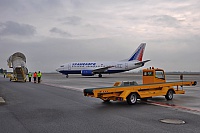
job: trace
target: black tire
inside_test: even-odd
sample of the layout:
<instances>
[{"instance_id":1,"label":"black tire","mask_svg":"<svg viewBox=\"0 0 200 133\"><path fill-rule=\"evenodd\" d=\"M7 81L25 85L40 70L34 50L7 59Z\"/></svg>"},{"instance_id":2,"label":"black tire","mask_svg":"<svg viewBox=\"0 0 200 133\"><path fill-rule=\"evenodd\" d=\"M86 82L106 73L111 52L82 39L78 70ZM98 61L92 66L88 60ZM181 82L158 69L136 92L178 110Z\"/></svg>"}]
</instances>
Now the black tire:
<instances>
[{"instance_id":1,"label":"black tire","mask_svg":"<svg viewBox=\"0 0 200 133\"><path fill-rule=\"evenodd\" d=\"M69 77L67 73L66 78L68 78Z\"/></svg>"},{"instance_id":2,"label":"black tire","mask_svg":"<svg viewBox=\"0 0 200 133\"><path fill-rule=\"evenodd\" d=\"M132 93L128 95L126 99L128 104L131 105L136 104L138 95L136 94L138 93Z\"/></svg>"},{"instance_id":3,"label":"black tire","mask_svg":"<svg viewBox=\"0 0 200 133\"><path fill-rule=\"evenodd\" d=\"M168 100L172 100L173 98L173 94L174 94L173 90L168 90L167 95L166 93L165 98Z\"/></svg>"},{"instance_id":4,"label":"black tire","mask_svg":"<svg viewBox=\"0 0 200 133\"><path fill-rule=\"evenodd\" d=\"M98 77L101 78L102 78L102 74L99 74Z\"/></svg>"},{"instance_id":5,"label":"black tire","mask_svg":"<svg viewBox=\"0 0 200 133\"><path fill-rule=\"evenodd\" d=\"M193 85L192 83L193 86L197 85L197 81L194 81Z\"/></svg>"},{"instance_id":6,"label":"black tire","mask_svg":"<svg viewBox=\"0 0 200 133\"><path fill-rule=\"evenodd\" d=\"M110 102L109 98L108 100L103 100L104 103L109 103Z\"/></svg>"},{"instance_id":7,"label":"black tire","mask_svg":"<svg viewBox=\"0 0 200 133\"><path fill-rule=\"evenodd\" d=\"M141 101L146 101L144 102L148 101L149 98L152 98L150 97L148 98L141 98Z\"/></svg>"}]
</instances>

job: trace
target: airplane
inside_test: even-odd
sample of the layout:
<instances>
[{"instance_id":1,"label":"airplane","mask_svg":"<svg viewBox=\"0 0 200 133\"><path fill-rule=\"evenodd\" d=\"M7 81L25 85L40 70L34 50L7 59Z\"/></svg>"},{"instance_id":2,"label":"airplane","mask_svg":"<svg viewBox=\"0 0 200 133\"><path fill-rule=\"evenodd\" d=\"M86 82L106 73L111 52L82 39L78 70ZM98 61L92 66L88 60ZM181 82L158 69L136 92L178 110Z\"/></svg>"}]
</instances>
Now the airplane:
<instances>
[{"instance_id":1,"label":"airplane","mask_svg":"<svg viewBox=\"0 0 200 133\"><path fill-rule=\"evenodd\" d=\"M92 76L96 74L98 74L98 77L102 77L102 74L110 74L123 72L138 68L144 66L144 64L151 60L148 60L142 61L143 54L145 49L146 43L141 43L134 53L132 55L130 58L120 61L112 61L94 62L72 62L61 65L60 67L55 70L67 76L66 77L66 78L70 77L67 75L72 74L80 74L83 76Z\"/></svg>"}]
</instances>

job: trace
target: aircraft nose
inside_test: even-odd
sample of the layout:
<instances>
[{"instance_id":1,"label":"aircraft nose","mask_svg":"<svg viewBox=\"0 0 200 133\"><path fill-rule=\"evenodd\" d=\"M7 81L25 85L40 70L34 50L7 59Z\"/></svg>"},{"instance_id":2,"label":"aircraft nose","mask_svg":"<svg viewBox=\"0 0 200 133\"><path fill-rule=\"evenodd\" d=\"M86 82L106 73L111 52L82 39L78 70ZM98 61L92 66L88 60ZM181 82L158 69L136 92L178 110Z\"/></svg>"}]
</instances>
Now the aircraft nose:
<instances>
[{"instance_id":1,"label":"aircraft nose","mask_svg":"<svg viewBox=\"0 0 200 133\"><path fill-rule=\"evenodd\" d=\"M62 65L56 69L57 72L61 72L64 68L66 66Z\"/></svg>"},{"instance_id":2,"label":"aircraft nose","mask_svg":"<svg viewBox=\"0 0 200 133\"><path fill-rule=\"evenodd\" d=\"M60 67L55 70L58 72L60 72L61 68Z\"/></svg>"}]
</instances>

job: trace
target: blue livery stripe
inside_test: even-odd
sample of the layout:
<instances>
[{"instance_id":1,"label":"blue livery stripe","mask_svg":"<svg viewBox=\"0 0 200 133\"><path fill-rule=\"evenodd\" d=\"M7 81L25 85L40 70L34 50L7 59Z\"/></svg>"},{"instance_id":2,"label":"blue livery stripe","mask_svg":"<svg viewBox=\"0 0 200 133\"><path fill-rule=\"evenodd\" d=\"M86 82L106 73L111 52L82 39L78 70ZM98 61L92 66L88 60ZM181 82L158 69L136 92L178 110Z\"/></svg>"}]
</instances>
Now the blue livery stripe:
<instances>
[{"instance_id":1,"label":"blue livery stripe","mask_svg":"<svg viewBox=\"0 0 200 133\"><path fill-rule=\"evenodd\" d=\"M71 74L81 74L81 70L64 70L62 71L58 71L61 73L66 75ZM109 74L123 72L128 70L106 70L108 71L101 73L104 74Z\"/></svg>"},{"instance_id":2,"label":"blue livery stripe","mask_svg":"<svg viewBox=\"0 0 200 133\"><path fill-rule=\"evenodd\" d=\"M142 43L133 54L128 61L137 60L142 61L142 58L143 54L146 44L147 43Z\"/></svg>"}]
</instances>

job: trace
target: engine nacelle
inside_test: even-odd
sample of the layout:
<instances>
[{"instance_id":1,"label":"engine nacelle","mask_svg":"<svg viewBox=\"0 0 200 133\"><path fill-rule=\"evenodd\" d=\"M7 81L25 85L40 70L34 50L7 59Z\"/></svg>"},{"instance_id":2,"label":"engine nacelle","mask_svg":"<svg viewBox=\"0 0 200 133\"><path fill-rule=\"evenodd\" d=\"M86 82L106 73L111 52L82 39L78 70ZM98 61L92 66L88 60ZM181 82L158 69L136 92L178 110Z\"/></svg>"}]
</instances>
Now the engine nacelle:
<instances>
[{"instance_id":1,"label":"engine nacelle","mask_svg":"<svg viewBox=\"0 0 200 133\"><path fill-rule=\"evenodd\" d=\"M82 76L93 76L94 75L92 71L93 70L82 70L81 72Z\"/></svg>"}]
</instances>

